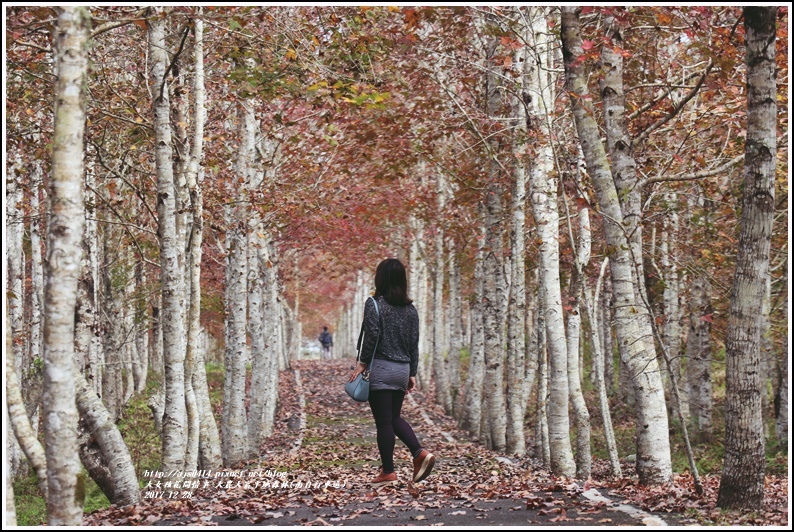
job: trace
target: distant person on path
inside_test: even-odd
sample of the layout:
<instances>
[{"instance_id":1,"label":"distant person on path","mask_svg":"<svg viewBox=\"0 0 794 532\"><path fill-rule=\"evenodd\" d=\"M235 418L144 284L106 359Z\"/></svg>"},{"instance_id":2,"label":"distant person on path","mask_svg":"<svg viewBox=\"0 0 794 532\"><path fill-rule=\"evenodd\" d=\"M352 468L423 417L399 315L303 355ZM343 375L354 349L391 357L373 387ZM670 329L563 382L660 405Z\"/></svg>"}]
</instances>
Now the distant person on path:
<instances>
[{"instance_id":1,"label":"distant person on path","mask_svg":"<svg viewBox=\"0 0 794 532\"><path fill-rule=\"evenodd\" d=\"M318 339L322 346L323 354L323 359L328 361L331 357L331 348L333 345L333 340L332 336L330 332L328 332L328 327L324 325L323 330Z\"/></svg>"},{"instance_id":2,"label":"distant person on path","mask_svg":"<svg viewBox=\"0 0 794 532\"><path fill-rule=\"evenodd\" d=\"M417 311L408 297L405 266L397 259L391 258L383 261L378 265L375 276L376 291L374 297L378 305L378 312L372 299L368 299L365 305L363 326L364 334L360 352L360 361L350 377L350 381L366 370L372 358L378 339L370 374L369 404L374 417L377 431L377 442L382 464L380 472L372 481L372 487L398 484L393 457L396 436L407 446L413 457L413 483L422 480L430 474L436 459L434 455L422 448L410 424L401 417L401 410L405 394L415 389L418 361L419 319Z\"/></svg>"}]
</instances>

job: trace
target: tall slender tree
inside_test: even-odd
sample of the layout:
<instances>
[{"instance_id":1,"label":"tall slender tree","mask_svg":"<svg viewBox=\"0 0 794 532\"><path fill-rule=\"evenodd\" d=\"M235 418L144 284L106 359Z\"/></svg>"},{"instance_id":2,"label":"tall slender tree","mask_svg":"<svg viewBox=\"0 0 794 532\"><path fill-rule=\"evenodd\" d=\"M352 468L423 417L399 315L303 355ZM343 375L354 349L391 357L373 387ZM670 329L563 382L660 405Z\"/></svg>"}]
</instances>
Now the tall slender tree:
<instances>
[{"instance_id":1,"label":"tall slender tree","mask_svg":"<svg viewBox=\"0 0 794 532\"><path fill-rule=\"evenodd\" d=\"M605 235L609 251L616 329L621 357L630 370L637 403L636 434L637 454L637 471L642 484L655 484L667 482L672 477L672 469L667 416L663 385L652 339L653 335L643 302L638 297L637 272L628 233L623 223L624 216L606 152L594 117L593 106L587 83L579 19L580 8L563 6L561 15L563 54L568 91L577 131L589 174L592 179L604 224ZM603 91L622 91L622 86L611 86Z\"/></svg>"},{"instance_id":2,"label":"tall slender tree","mask_svg":"<svg viewBox=\"0 0 794 532\"><path fill-rule=\"evenodd\" d=\"M731 294L730 315L726 338L726 426L725 458L717 503L720 508L742 508L759 511L763 505L765 456L761 403L761 313L769 267L769 254L775 203L775 190L777 110L775 66L777 7L745 7L747 87L747 133L745 151L744 182L741 210L742 214L735 276Z\"/></svg>"},{"instance_id":3,"label":"tall slender tree","mask_svg":"<svg viewBox=\"0 0 794 532\"><path fill-rule=\"evenodd\" d=\"M160 315L163 338L163 354L165 374L165 395L163 421L162 456L162 468L167 471L183 471L187 438L187 422L185 398L184 346L185 330L182 311L184 290L183 271L179 258L182 252L178 235L176 199L177 194L174 169L171 111L168 81L172 62L168 55L166 39L167 18L163 16L163 8L153 7L147 20L149 55L151 63L149 83L152 96L153 122L155 137L155 156L157 175L157 209L159 230L162 306Z\"/></svg>"},{"instance_id":4,"label":"tall slender tree","mask_svg":"<svg viewBox=\"0 0 794 532\"><path fill-rule=\"evenodd\" d=\"M75 313L82 250L81 245L84 229L83 166L86 90L88 83L88 61L87 52L91 19L87 8L71 6L59 9L54 53L58 77L55 95L55 128L53 138L52 167L49 186L50 210L47 231L47 260L45 266L44 357L44 391L43 395L44 443L48 472L47 521L50 526L77 526L82 521L82 502L78 495L82 487L78 485L80 468L77 450L77 410L75 400L74 361Z\"/></svg>"}]
</instances>

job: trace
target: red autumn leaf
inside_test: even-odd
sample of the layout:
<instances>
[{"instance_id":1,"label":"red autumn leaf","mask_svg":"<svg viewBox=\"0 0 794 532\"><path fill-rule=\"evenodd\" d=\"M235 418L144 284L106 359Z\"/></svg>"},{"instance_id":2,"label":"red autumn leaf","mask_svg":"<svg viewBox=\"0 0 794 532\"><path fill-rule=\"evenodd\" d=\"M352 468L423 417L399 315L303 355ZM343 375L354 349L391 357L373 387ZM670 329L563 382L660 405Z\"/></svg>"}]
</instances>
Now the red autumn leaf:
<instances>
[{"instance_id":1,"label":"red autumn leaf","mask_svg":"<svg viewBox=\"0 0 794 532\"><path fill-rule=\"evenodd\" d=\"M591 40L586 39L582 41L582 46L581 44L582 49L586 51L592 49L595 43Z\"/></svg>"}]
</instances>

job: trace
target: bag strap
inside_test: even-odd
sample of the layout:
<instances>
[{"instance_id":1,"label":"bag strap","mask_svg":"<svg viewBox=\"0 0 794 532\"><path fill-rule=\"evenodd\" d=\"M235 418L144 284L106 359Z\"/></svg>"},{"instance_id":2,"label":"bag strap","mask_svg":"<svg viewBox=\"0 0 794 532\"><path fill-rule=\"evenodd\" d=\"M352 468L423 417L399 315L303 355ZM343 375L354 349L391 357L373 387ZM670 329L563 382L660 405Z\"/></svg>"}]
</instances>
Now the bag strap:
<instances>
[{"instance_id":1,"label":"bag strap","mask_svg":"<svg viewBox=\"0 0 794 532\"><path fill-rule=\"evenodd\" d=\"M372 299L374 304L375 309L378 316L379 326L379 330L375 346L371 360L367 371L369 372L374 361L374 357L377 350L381 329L382 331L382 318L379 311L379 307L376 300L371 296L367 299ZM357 343L357 357L356 361L359 362L361 357L361 353L362 341L364 334L364 321L362 321L359 337Z\"/></svg>"}]
</instances>

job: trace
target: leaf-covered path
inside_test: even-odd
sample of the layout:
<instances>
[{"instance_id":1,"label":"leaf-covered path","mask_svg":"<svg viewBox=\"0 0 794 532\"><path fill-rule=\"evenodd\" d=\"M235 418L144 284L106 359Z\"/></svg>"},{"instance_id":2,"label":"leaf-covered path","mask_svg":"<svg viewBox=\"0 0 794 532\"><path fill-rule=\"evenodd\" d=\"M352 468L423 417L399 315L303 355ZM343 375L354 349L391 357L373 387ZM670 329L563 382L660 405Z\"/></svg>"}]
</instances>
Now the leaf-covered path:
<instances>
[{"instance_id":1,"label":"leaf-covered path","mask_svg":"<svg viewBox=\"0 0 794 532\"><path fill-rule=\"evenodd\" d=\"M402 415L412 424L424 447L433 451L439 457L431 476L414 486L411 482L410 454L399 441L394 452L400 485L373 490L368 483L380 467L373 423L368 405L355 403L344 394L343 384L350 371L350 361L294 361L292 371L283 371L279 389L280 403L275 434L269 439L258 460L233 469L210 472L198 481L198 488L176 488L164 478L145 490L149 495L141 505L98 512L86 517L85 524L100 525L152 524L245 526L250 525L353 525L538 526L542 525L587 526L686 524L695 522L675 513L654 514L626 504L625 497L605 489L606 484L559 481L529 459L507 459L470 440L421 390L405 403ZM674 499L685 502L691 495L679 487ZM632 489L628 481L612 485ZM669 509L671 505L659 504L656 509Z\"/></svg>"},{"instance_id":2,"label":"leaf-covered path","mask_svg":"<svg viewBox=\"0 0 794 532\"><path fill-rule=\"evenodd\" d=\"M354 403L343 392L343 383L349 372L350 361L300 361L293 364L294 371L283 372L279 392L281 401L276 428L259 460L230 470L205 473L198 481L199 488L184 489L184 480L152 479L144 504L94 513L86 518L86 524L152 524L289 525L312 524L388 525L395 524L471 525L596 524L643 524L643 516L633 516L608 508L604 502L586 499L579 484L559 482L527 460L507 460L471 441L418 390L405 404L403 415L414 427L423 445L439 456L432 476L415 486L411 482L410 454L401 443L396 444L395 459L400 485L374 490L368 485L379 466L374 424L367 404Z\"/></svg>"}]
</instances>

